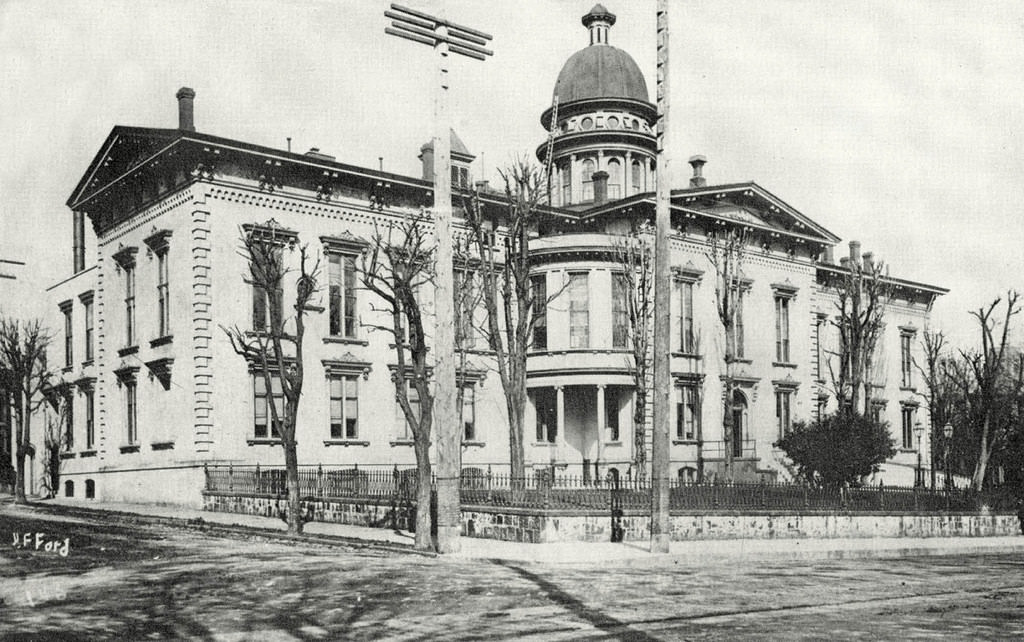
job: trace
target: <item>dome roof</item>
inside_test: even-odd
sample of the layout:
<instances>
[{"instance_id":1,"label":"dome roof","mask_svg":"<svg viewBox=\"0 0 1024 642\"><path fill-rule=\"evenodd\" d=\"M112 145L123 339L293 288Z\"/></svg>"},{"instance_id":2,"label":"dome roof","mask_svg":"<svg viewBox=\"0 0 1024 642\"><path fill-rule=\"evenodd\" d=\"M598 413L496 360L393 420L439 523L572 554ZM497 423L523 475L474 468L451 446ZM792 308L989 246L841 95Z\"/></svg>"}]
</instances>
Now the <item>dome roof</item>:
<instances>
[{"instance_id":1,"label":"dome roof","mask_svg":"<svg viewBox=\"0 0 1024 642\"><path fill-rule=\"evenodd\" d=\"M597 98L626 98L649 102L649 95L645 79L637 64L629 54L624 51L609 45L598 44L589 46L573 54L564 65L555 84L554 93L561 103Z\"/></svg>"},{"instance_id":2,"label":"dome roof","mask_svg":"<svg viewBox=\"0 0 1024 642\"><path fill-rule=\"evenodd\" d=\"M599 98L622 98L650 102L645 79L637 64L629 54L608 44L608 32L617 19L603 5L597 4L581 20L590 33L590 46L574 53L563 66L556 82L554 92L560 103Z\"/></svg>"}]
</instances>

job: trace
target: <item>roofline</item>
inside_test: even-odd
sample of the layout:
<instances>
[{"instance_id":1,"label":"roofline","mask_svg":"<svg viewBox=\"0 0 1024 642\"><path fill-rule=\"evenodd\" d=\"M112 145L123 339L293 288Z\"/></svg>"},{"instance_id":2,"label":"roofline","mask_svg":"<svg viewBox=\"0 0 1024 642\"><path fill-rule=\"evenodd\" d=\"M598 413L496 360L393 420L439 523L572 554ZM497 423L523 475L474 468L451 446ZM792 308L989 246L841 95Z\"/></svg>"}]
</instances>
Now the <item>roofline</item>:
<instances>
[{"instance_id":1,"label":"roofline","mask_svg":"<svg viewBox=\"0 0 1024 642\"><path fill-rule=\"evenodd\" d=\"M947 294L950 290L947 288L922 283L890 276L883 276L883 281L902 287L917 289L939 295ZM837 274L848 274L848 270L841 266L818 261L815 268Z\"/></svg>"}]
</instances>

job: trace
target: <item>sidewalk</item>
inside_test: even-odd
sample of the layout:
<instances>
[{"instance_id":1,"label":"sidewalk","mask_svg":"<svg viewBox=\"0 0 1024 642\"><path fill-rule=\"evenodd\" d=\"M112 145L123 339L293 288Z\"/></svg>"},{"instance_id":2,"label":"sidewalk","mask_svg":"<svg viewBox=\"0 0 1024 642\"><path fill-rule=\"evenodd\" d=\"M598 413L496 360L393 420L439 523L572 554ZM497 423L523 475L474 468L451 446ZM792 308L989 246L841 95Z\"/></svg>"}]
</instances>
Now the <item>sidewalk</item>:
<instances>
[{"instance_id":1,"label":"sidewalk","mask_svg":"<svg viewBox=\"0 0 1024 642\"><path fill-rule=\"evenodd\" d=\"M844 559L997 553L1024 553L1024 535L998 537L802 539L689 541L672 542L668 554L651 554L646 542L607 543L568 542L533 544L462 537L460 552L451 557L465 559L491 559L522 562L568 565L613 564L631 566L680 564L702 566L714 559L728 559L734 561L774 559ZM275 518L228 513L209 512L181 507L124 503L96 502L63 498L35 502L41 506L65 507L185 521L202 519L205 523L268 530L285 530L284 522ZM414 536L411 532L318 522L310 522L304 527L307 533L411 548ZM13 507L4 510L20 510Z\"/></svg>"}]
</instances>

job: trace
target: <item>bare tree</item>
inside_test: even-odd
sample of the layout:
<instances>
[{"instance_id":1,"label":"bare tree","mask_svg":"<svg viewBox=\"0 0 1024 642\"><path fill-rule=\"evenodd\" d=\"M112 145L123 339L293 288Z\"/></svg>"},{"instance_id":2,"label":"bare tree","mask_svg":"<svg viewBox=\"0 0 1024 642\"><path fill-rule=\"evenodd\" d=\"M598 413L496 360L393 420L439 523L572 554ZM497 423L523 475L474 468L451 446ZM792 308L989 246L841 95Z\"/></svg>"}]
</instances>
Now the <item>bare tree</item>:
<instances>
[{"instance_id":1,"label":"bare tree","mask_svg":"<svg viewBox=\"0 0 1024 642\"><path fill-rule=\"evenodd\" d=\"M734 425L732 409L736 373L735 365L744 355L742 316L743 297L746 286L744 273L745 253L749 235L746 229L726 228L709 234L709 249L706 254L715 271L715 289L716 311L725 335L723 395L723 436L726 476L731 480L733 473L734 449Z\"/></svg>"},{"instance_id":2,"label":"bare tree","mask_svg":"<svg viewBox=\"0 0 1024 642\"><path fill-rule=\"evenodd\" d=\"M988 463L999 436L996 432L997 415L999 411L1001 382L1005 380L1005 363L1010 325L1013 317L1021 311L1020 295L1014 291L1009 291L1006 296L1005 310L1001 322L995 314L1002 301L1002 297L997 298L990 304L970 313L978 322L982 341L981 350L960 350L963 363L968 367L959 370L954 376L965 397L972 406L972 415L977 424L977 457L972 478L972 486L979 491L984 484ZM1018 394L1024 382L1024 360L1022 360L1013 381L1014 397Z\"/></svg>"},{"instance_id":3,"label":"bare tree","mask_svg":"<svg viewBox=\"0 0 1024 642\"><path fill-rule=\"evenodd\" d=\"M287 500L286 511L282 516L291 534L301 534L304 524L312 518L302 513L298 471L296 428L304 381L304 361L303 342L307 313L318 310L313 305L313 298L317 292L320 267L319 257L311 262L306 245L298 246L298 234L281 226L272 219L263 225L243 225L239 254L247 261L249 281L254 289L253 308L254 331L245 331L238 327L222 328L227 335L235 352L255 366L264 383L271 425L268 437L279 438L285 454ZM287 278L296 270L287 266L285 251L294 252L297 245L299 254L298 276L295 280L294 315L284 316L284 292ZM275 381L279 382L284 404L280 409L272 396Z\"/></svg>"},{"instance_id":4,"label":"bare tree","mask_svg":"<svg viewBox=\"0 0 1024 642\"><path fill-rule=\"evenodd\" d=\"M431 499L432 483L429 453L433 416L433 398L430 386L431 371L427 360L428 348L424 332L423 313L417 295L420 288L433 281L433 248L424 230L425 216L421 212L391 223L383 230L375 230L370 249L364 260L361 275L363 286L383 300L387 306L382 310L390 316L390 323L370 327L390 333L393 337L397 366L392 376L396 397L412 434L417 468L415 546L419 550L434 550L431 534ZM415 408L410 395L410 385L415 392L417 401Z\"/></svg>"},{"instance_id":5,"label":"bare tree","mask_svg":"<svg viewBox=\"0 0 1024 642\"><path fill-rule=\"evenodd\" d=\"M546 196L544 172L521 157L500 173L504 183L505 209L499 215L487 216L478 196L464 207L465 216L476 255L480 262L479 271L482 298L486 312L483 334L492 352L505 395L509 426L510 465L512 478L518 480L525 478L524 439L525 412L527 404L526 372L527 354L540 324L544 323L547 304L561 292L540 294L531 282L530 230L539 220L538 207ZM503 251L500 256L495 246L495 232L501 223L506 227Z\"/></svg>"},{"instance_id":6,"label":"bare tree","mask_svg":"<svg viewBox=\"0 0 1024 642\"><path fill-rule=\"evenodd\" d=\"M73 402L71 395L71 386L66 383L62 383L47 390L45 395L49 398L55 412L45 414L45 425L43 438L44 454L42 465L43 488L47 491L47 497L56 497L59 493L62 462L61 454L71 446L70 437L72 415L70 407Z\"/></svg>"},{"instance_id":7,"label":"bare tree","mask_svg":"<svg viewBox=\"0 0 1024 642\"><path fill-rule=\"evenodd\" d=\"M841 407L861 415L868 415L871 398L871 384L872 360L883 325L885 309L892 297L893 286L886 276L886 268L883 262L872 260L870 252L860 257L859 243L855 241L850 244L851 256L842 260L842 274L834 277L829 285L836 296L837 317L832 321L838 332L839 342L838 350L830 354L839 358L839 368L833 368L832 359L828 362L835 394Z\"/></svg>"},{"instance_id":8,"label":"bare tree","mask_svg":"<svg viewBox=\"0 0 1024 642\"><path fill-rule=\"evenodd\" d=\"M52 376L46 362L46 351L52 340L52 335L40 319L22 320L0 317L0 369L4 370L13 402L16 426L16 468L15 501L20 504L27 504L25 485L25 458L34 451L31 441L31 420L33 414L45 400L42 391L49 386Z\"/></svg>"},{"instance_id":9,"label":"bare tree","mask_svg":"<svg viewBox=\"0 0 1024 642\"><path fill-rule=\"evenodd\" d=\"M625 328L631 351L627 361L634 382L635 400L633 407L634 445L634 467L638 475L643 475L646 468L646 412L652 362L651 349L653 318L653 283L654 277L653 244L653 227L645 221L638 226L630 235L614 241L614 252L622 272L612 277L622 279L621 283L614 286L623 290L616 295L624 295L627 319Z\"/></svg>"},{"instance_id":10,"label":"bare tree","mask_svg":"<svg viewBox=\"0 0 1024 642\"><path fill-rule=\"evenodd\" d=\"M948 343L943 331L926 329L923 333L921 343L923 355L923 363L913 358L913 363L926 385L926 391L923 395L928 405L931 428L930 438L931 486L935 487L935 472L937 467L938 455L934 446L940 442L943 425L951 419L950 407L953 397L953 392L947 369L948 356L945 352Z\"/></svg>"}]
</instances>

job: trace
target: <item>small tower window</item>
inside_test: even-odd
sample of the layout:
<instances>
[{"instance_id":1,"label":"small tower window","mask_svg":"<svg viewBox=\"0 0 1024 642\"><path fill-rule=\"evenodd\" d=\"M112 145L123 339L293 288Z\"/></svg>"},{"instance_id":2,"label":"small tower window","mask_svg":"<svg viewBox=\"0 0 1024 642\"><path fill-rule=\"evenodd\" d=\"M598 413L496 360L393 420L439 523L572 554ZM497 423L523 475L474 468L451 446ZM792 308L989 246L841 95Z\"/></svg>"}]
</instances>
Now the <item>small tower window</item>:
<instances>
[{"instance_id":1,"label":"small tower window","mask_svg":"<svg viewBox=\"0 0 1024 642\"><path fill-rule=\"evenodd\" d=\"M591 159L585 159L582 164L582 202L592 201L594 199L593 182L593 175L595 172L595 162Z\"/></svg>"},{"instance_id":2,"label":"small tower window","mask_svg":"<svg viewBox=\"0 0 1024 642\"><path fill-rule=\"evenodd\" d=\"M622 175L623 177L621 162L617 159L612 158L607 162L607 171L609 175L608 181L607 196L610 200L618 199L622 197L621 191L622 187Z\"/></svg>"},{"instance_id":3,"label":"small tower window","mask_svg":"<svg viewBox=\"0 0 1024 642\"><path fill-rule=\"evenodd\" d=\"M641 192L643 188L643 172L641 162L635 159L632 163L631 174L632 192L637 193Z\"/></svg>"},{"instance_id":4,"label":"small tower window","mask_svg":"<svg viewBox=\"0 0 1024 642\"><path fill-rule=\"evenodd\" d=\"M619 118L612 116L607 119L607 127L611 129L617 129L619 126Z\"/></svg>"},{"instance_id":5,"label":"small tower window","mask_svg":"<svg viewBox=\"0 0 1024 642\"><path fill-rule=\"evenodd\" d=\"M588 130L592 129L594 125L594 120L590 117L585 117L581 122L581 128L584 130Z\"/></svg>"}]
</instances>

